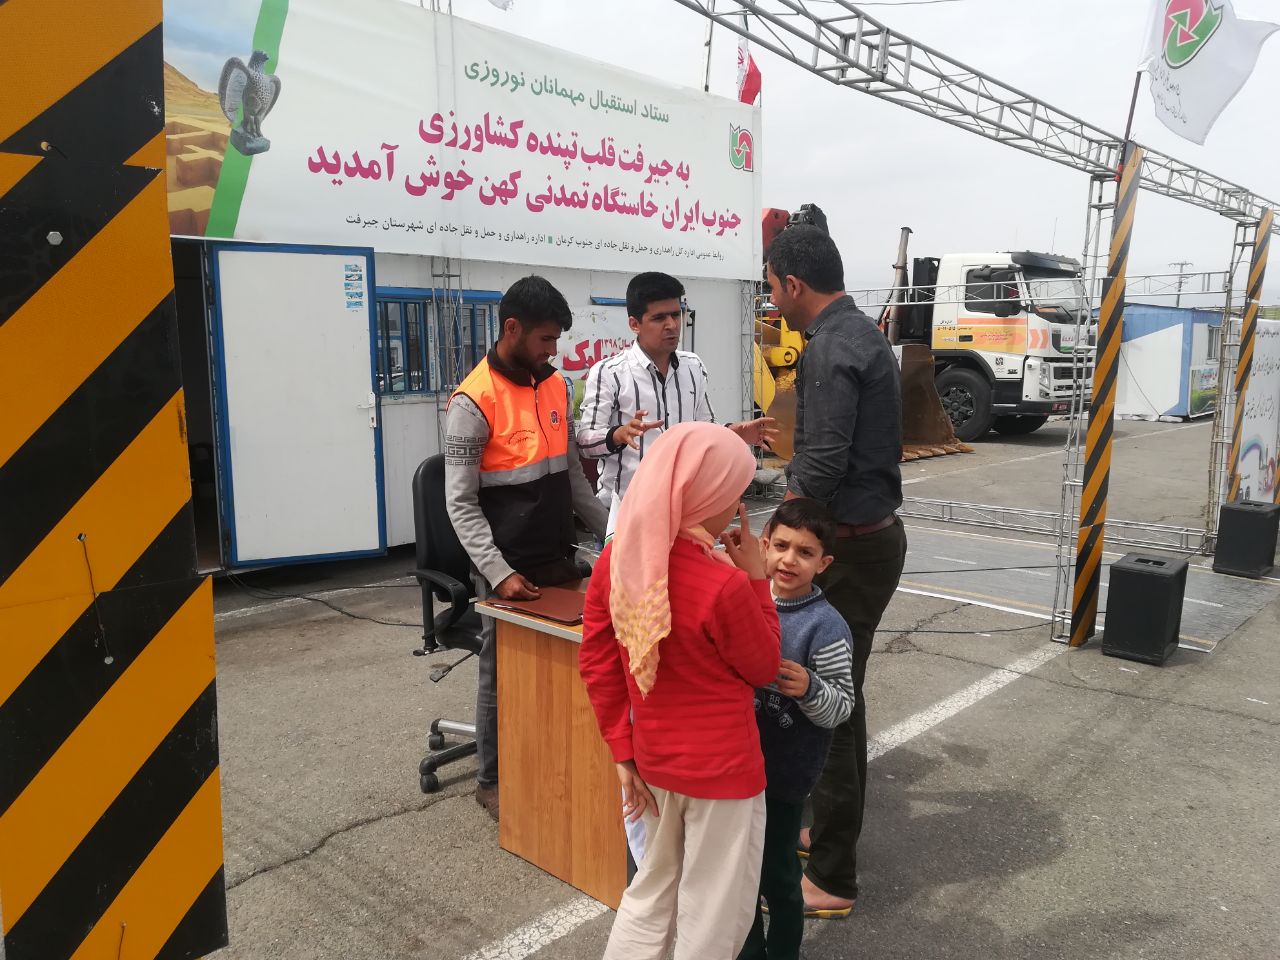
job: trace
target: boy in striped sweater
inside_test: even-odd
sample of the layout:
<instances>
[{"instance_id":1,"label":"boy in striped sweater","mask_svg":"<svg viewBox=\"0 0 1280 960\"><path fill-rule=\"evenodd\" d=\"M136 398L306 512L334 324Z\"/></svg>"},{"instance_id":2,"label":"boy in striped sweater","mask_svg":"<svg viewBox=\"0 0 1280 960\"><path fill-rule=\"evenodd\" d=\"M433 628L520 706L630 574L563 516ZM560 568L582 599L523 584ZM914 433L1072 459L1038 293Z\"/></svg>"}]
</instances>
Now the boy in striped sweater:
<instances>
[{"instance_id":1,"label":"boy in striped sweater","mask_svg":"<svg viewBox=\"0 0 1280 960\"><path fill-rule=\"evenodd\" d=\"M803 933L802 869L796 850L805 800L814 787L826 760L833 728L848 719L854 706L850 629L812 581L832 563L836 526L827 509L815 500L792 499L778 508L765 530L766 567L781 626L781 664L776 682L756 692L755 707L766 771L766 824L760 892L770 915L767 937L759 903L754 924L738 960L797 960Z\"/></svg>"}]
</instances>

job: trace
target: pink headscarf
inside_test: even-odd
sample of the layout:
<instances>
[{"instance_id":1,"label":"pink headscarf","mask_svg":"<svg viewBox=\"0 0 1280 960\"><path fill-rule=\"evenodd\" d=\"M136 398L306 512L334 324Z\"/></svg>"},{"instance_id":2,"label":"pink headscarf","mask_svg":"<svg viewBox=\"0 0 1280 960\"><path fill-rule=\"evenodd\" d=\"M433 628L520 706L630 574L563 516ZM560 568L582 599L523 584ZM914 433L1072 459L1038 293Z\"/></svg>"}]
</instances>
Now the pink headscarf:
<instances>
[{"instance_id":1,"label":"pink headscarf","mask_svg":"<svg viewBox=\"0 0 1280 960\"><path fill-rule=\"evenodd\" d=\"M622 502L612 548L610 610L615 633L629 654L630 670L643 697L648 695L655 682L659 658L658 643L671 632L671 612L668 591L669 557L676 538L682 535L702 545L708 556L729 564L728 557L714 551L715 540L700 524L738 502L754 475L756 466L748 445L722 426L704 422L689 422L672 427L647 449Z\"/></svg>"}]
</instances>

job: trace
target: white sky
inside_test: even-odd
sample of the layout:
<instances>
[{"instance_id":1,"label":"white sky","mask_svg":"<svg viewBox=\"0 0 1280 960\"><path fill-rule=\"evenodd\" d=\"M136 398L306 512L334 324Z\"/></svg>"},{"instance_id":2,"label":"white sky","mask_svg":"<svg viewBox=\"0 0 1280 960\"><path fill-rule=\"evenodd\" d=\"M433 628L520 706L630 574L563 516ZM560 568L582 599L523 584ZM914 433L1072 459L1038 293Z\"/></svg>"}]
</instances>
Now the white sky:
<instances>
[{"instance_id":1,"label":"white sky","mask_svg":"<svg viewBox=\"0 0 1280 960\"><path fill-rule=\"evenodd\" d=\"M1088 182L1084 175L852 90L836 87L760 49L754 51L763 75L764 132L761 147L765 206L792 209L814 201L826 212L843 256L849 288L888 285L901 226L913 227L912 254L918 256L978 250L1036 249L1080 257ZM1123 132L1135 69L1147 25L1150 0L958 0L929 5L866 4L867 11L895 30L1117 135ZM511 11L501 11L485 0L452 0L456 15L686 86L702 87L706 20L671 0L516 0ZM1280 202L1280 170L1276 113L1280 84L1280 39L1272 37L1250 82L1219 120L1204 148L1182 140L1155 119L1144 81L1134 128L1136 140ZM1139 199L1130 267L1131 274L1171 273L1170 262L1190 260L1194 270L1224 270L1230 258L1234 224L1221 216L1144 191ZM713 46L711 92L733 96L737 36L717 29ZM1234 0L1238 17L1280 20L1280 0ZM1264 300L1280 303L1280 264L1273 260Z\"/></svg>"}]
</instances>

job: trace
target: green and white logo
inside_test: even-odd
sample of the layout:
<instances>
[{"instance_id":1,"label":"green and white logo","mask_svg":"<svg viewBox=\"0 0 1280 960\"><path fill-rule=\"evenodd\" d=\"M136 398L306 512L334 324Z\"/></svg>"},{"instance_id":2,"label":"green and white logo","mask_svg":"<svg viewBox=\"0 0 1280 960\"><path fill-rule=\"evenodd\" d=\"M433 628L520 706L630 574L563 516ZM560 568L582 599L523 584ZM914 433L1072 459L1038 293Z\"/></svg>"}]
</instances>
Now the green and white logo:
<instances>
[{"instance_id":1,"label":"green and white logo","mask_svg":"<svg viewBox=\"0 0 1280 960\"><path fill-rule=\"evenodd\" d=\"M1165 9L1163 55L1167 64L1174 69L1184 66L1193 60L1218 30L1222 23L1224 16L1221 6L1212 0L1169 0Z\"/></svg>"},{"instance_id":2,"label":"green and white logo","mask_svg":"<svg viewBox=\"0 0 1280 960\"><path fill-rule=\"evenodd\" d=\"M750 130L731 125L730 136L730 163L734 169L753 172L754 166L753 156L754 150L753 136Z\"/></svg>"}]
</instances>

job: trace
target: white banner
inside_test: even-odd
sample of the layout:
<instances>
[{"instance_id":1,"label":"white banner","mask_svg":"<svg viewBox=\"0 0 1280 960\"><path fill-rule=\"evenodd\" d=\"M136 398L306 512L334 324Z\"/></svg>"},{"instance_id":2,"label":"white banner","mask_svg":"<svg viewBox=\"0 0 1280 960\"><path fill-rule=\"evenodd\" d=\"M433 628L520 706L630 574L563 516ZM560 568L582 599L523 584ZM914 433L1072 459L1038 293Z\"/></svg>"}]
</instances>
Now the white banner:
<instances>
[{"instance_id":1,"label":"white banner","mask_svg":"<svg viewBox=\"0 0 1280 960\"><path fill-rule=\"evenodd\" d=\"M1152 0L1152 19L1141 66L1147 69L1157 117L1171 130L1194 143L1203 144L1218 116L1246 83L1255 66L1263 43L1280 25L1275 23L1237 19L1230 0Z\"/></svg>"},{"instance_id":2,"label":"white banner","mask_svg":"<svg viewBox=\"0 0 1280 960\"><path fill-rule=\"evenodd\" d=\"M1236 466L1240 473L1240 497L1249 500L1265 500L1269 503L1280 503L1280 432L1280 320L1258 320L1257 339L1253 349L1253 366L1244 400L1244 425L1240 435L1240 461Z\"/></svg>"},{"instance_id":3,"label":"white banner","mask_svg":"<svg viewBox=\"0 0 1280 960\"><path fill-rule=\"evenodd\" d=\"M759 111L735 101L677 87L396 0L366 0L358 4L321 0L263 0L252 29L232 23L210 23L201 61L190 51L200 23L179 23L186 46L166 45L171 224L173 232L261 241L364 245L387 252L622 271L665 270L681 277L758 278L761 263ZM211 3L184 15L218 22L224 11ZM202 62L225 60L215 93ZM212 113L228 104L235 125Z\"/></svg>"},{"instance_id":4,"label":"white banner","mask_svg":"<svg viewBox=\"0 0 1280 960\"><path fill-rule=\"evenodd\" d=\"M1242 499L1280 503L1280 321L1259 319L1252 369L1246 393L1244 417L1238 466Z\"/></svg>"}]
</instances>

